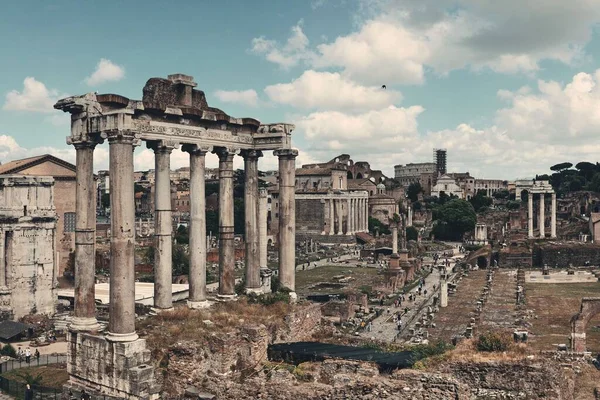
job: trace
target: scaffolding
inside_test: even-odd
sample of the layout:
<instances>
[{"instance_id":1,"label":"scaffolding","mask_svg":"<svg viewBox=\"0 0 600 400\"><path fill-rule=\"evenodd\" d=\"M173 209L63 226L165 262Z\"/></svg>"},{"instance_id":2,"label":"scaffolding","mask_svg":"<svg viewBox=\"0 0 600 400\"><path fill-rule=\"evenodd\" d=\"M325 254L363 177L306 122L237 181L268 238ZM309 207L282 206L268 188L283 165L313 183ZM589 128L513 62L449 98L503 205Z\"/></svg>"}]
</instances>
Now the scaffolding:
<instances>
[{"instance_id":1,"label":"scaffolding","mask_svg":"<svg viewBox=\"0 0 600 400\"><path fill-rule=\"evenodd\" d=\"M445 174L447 171L447 150L445 149L434 149L433 152L433 158L434 162L436 165L436 171L438 174L438 176Z\"/></svg>"}]
</instances>

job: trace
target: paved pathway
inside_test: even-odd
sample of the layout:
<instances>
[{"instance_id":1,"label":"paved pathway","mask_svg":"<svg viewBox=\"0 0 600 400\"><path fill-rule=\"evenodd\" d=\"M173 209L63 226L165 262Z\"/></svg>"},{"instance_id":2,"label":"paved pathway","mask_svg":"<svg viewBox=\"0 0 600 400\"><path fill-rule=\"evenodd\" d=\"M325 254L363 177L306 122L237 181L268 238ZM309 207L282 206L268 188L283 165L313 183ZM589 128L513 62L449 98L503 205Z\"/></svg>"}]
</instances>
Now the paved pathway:
<instances>
[{"instance_id":1,"label":"paved pathway","mask_svg":"<svg viewBox=\"0 0 600 400\"><path fill-rule=\"evenodd\" d=\"M429 302L431 302L434 293L433 286L439 287L439 272L436 269L426 278L424 287L427 291L427 296L418 296L417 286L405 294L405 300L400 307L396 308L394 306L386 307L386 311L381 315L372 321L372 329L370 332L366 331L359 332L360 337L371 338L382 341L391 342L395 341L398 331L397 326L393 321L393 313L402 312L402 321L406 324L412 319L417 312ZM410 293L417 294L417 298L412 302L408 301L408 297ZM409 308L408 313L404 314L404 308ZM408 330L408 326L404 326L403 331Z\"/></svg>"}]
</instances>

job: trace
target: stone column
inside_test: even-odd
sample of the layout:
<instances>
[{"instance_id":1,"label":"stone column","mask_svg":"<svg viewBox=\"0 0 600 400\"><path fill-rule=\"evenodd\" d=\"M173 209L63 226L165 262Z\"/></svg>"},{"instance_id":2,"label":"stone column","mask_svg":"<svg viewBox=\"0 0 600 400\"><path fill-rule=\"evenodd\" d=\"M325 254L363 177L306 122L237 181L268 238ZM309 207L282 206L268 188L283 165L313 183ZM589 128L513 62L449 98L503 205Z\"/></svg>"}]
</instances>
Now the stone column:
<instances>
[{"instance_id":1,"label":"stone column","mask_svg":"<svg viewBox=\"0 0 600 400\"><path fill-rule=\"evenodd\" d=\"M335 224L335 217L334 202L333 198L329 198L331 199L328 199L330 207L329 213L330 221L329 232L330 236L335 234L334 228Z\"/></svg>"},{"instance_id":2,"label":"stone column","mask_svg":"<svg viewBox=\"0 0 600 400\"><path fill-rule=\"evenodd\" d=\"M214 150L219 158L219 286L218 297L224 300L230 299L235 297L235 279L234 275L235 263L234 222L233 175L233 163L234 153L228 149L220 147Z\"/></svg>"},{"instance_id":3,"label":"stone column","mask_svg":"<svg viewBox=\"0 0 600 400\"><path fill-rule=\"evenodd\" d=\"M111 235L110 248L111 252L110 267L110 285L109 320L107 340L117 342L125 342L137 340L138 336L135 330L135 273L134 269L135 261L135 210L133 172L133 150L136 140L132 132L124 130L111 132L108 134L109 150L110 192L111 216Z\"/></svg>"},{"instance_id":4,"label":"stone column","mask_svg":"<svg viewBox=\"0 0 600 400\"><path fill-rule=\"evenodd\" d=\"M540 238L544 238L545 236L545 195L544 193L540 193L539 210L539 228Z\"/></svg>"},{"instance_id":5,"label":"stone column","mask_svg":"<svg viewBox=\"0 0 600 400\"><path fill-rule=\"evenodd\" d=\"M368 231L368 220L369 216L368 201L366 198L364 201L364 223L365 231Z\"/></svg>"},{"instance_id":6,"label":"stone column","mask_svg":"<svg viewBox=\"0 0 600 400\"><path fill-rule=\"evenodd\" d=\"M532 192L528 192L528 238L533 238L533 194Z\"/></svg>"},{"instance_id":7,"label":"stone column","mask_svg":"<svg viewBox=\"0 0 600 400\"><path fill-rule=\"evenodd\" d=\"M93 176L93 153L97 142L91 141L73 142L76 152L76 195L75 262L74 268L75 280L74 303L74 316L70 329L78 331L96 331L99 327L96 317L95 294L95 243L96 221L96 189Z\"/></svg>"},{"instance_id":8,"label":"stone column","mask_svg":"<svg viewBox=\"0 0 600 400\"><path fill-rule=\"evenodd\" d=\"M347 204L348 202L348 208L347 229L347 235L351 235L354 233L353 216L353 202L352 204L353 199L349 198Z\"/></svg>"},{"instance_id":9,"label":"stone column","mask_svg":"<svg viewBox=\"0 0 600 400\"><path fill-rule=\"evenodd\" d=\"M172 242L173 238L170 171L170 156L175 145L166 141L147 142L147 147L154 150L155 158L155 207L154 260L154 310L159 311L169 310L173 308L172 303Z\"/></svg>"},{"instance_id":10,"label":"stone column","mask_svg":"<svg viewBox=\"0 0 600 400\"><path fill-rule=\"evenodd\" d=\"M293 292L295 291L295 160L298 154L297 149L284 149L274 151L274 155L279 158L279 182L280 202L279 231L279 276L281 287L287 288Z\"/></svg>"},{"instance_id":11,"label":"stone column","mask_svg":"<svg viewBox=\"0 0 600 400\"><path fill-rule=\"evenodd\" d=\"M338 224L337 235L342 235L343 233L343 213L342 204L342 200L341 198L336 201L336 211L338 218Z\"/></svg>"},{"instance_id":12,"label":"stone column","mask_svg":"<svg viewBox=\"0 0 600 400\"><path fill-rule=\"evenodd\" d=\"M391 224L392 242L392 254L397 254L398 252L398 226L395 222Z\"/></svg>"},{"instance_id":13,"label":"stone column","mask_svg":"<svg viewBox=\"0 0 600 400\"><path fill-rule=\"evenodd\" d=\"M551 196L551 238L555 238L557 237L556 230L556 193L552 193Z\"/></svg>"},{"instance_id":14,"label":"stone column","mask_svg":"<svg viewBox=\"0 0 600 400\"><path fill-rule=\"evenodd\" d=\"M259 239L258 216L258 160L262 155L262 151L250 150L243 152L245 172L244 203L245 207L245 257L246 279L246 293L261 293L260 265L259 254Z\"/></svg>"},{"instance_id":15,"label":"stone column","mask_svg":"<svg viewBox=\"0 0 600 400\"><path fill-rule=\"evenodd\" d=\"M364 214L363 203L363 199L358 199L357 202L359 231L363 232L365 231L364 226Z\"/></svg>"},{"instance_id":16,"label":"stone column","mask_svg":"<svg viewBox=\"0 0 600 400\"><path fill-rule=\"evenodd\" d=\"M407 226L412 226L413 224L413 211L411 206L409 206L408 209L408 215Z\"/></svg>"},{"instance_id":17,"label":"stone column","mask_svg":"<svg viewBox=\"0 0 600 400\"><path fill-rule=\"evenodd\" d=\"M268 268L267 245L268 242L267 237L267 219L268 197L267 189L259 189L258 216L259 214L258 220L259 228L258 226L259 236L259 265L262 270Z\"/></svg>"},{"instance_id":18,"label":"stone column","mask_svg":"<svg viewBox=\"0 0 600 400\"><path fill-rule=\"evenodd\" d=\"M446 280L442 279L440 283L440 307L447 307L448 303L448 284Z\"/></svg>"},{"instance_id":19,"label":"stone column","mask_svg":"<svg viewBox=\"0 0 600 400\"><path fill-rule=\"evenodd\" d=\"M205 207L206 209L205 188L205 158L206 154L211 148L202 148L196 145L184 145L183 150L189 153L190 159L190 213L189 246L190 261L189 272L189 292L188 307L193 308L203 308L208 306L206 287L206 270L207 248L206 226Z\"/></svg>"}]
</instances>

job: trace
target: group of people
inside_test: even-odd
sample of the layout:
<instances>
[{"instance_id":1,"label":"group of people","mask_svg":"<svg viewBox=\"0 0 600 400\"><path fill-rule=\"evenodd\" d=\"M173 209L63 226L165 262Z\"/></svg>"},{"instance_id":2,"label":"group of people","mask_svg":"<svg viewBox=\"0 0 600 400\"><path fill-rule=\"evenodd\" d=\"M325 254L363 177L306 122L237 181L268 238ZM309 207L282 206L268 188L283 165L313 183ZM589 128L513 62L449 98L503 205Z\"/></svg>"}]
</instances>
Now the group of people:
<instances>
[{"instance_id":1,"label":"group of people","mask_svg":"<svg viewBox=\"0 0 600 400\"><path fill-rule=\"evenodd\" d=\"M18 359L21 360L25 359L26 363L30 363L32 354L30 348L28 347L24 350L19 346L17 353ZM39 351L40 350L36 349L34 355L35 359L39 359L40 355Z\"/></svg>"}]
</instances>

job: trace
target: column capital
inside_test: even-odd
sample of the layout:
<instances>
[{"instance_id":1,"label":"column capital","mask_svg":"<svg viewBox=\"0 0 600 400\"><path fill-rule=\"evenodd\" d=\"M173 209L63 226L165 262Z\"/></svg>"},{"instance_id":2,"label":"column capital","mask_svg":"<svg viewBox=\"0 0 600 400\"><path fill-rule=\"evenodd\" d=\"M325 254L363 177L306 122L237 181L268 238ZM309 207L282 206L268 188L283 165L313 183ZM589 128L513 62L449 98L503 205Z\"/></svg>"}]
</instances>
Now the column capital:
<instances>
[{"instance_id":1,"label":"column capital","mask_svg":"<svg viewBox=\"0 0 600 400\"><path fill-rule=\"evenodd\" d=\"M133 131L129 130L111 130L103 132L102 138L107 138L109 144L115 143L126 144L130 144L134 146L140 145L141 139Z\"/></svg>"},{"instance_id":2,"label":"column capital","mask_svg":"<svg viewBox=\"0 0 600 400\"><path fill-rule=\"evenodd\" d=\"M241 149L229 147L214 147L212 152L218 156L221 162L222 161L227 161L231 156L231 160L233 159L234 155L239 154L240 150Z\"/></svg>"},{"instance_id":3,"label":"column capital","mask_svg":"<svg viewBox=\"0 0 600 400\"><path fill-rule=\"evenodd\" d=\"M146 148L151 149L156 153L171 153L174 149L179 147L179 143L175 141L162 139L163 140L151 141L146 141Z\"/></svg>"},{"instance_id":4,"label":"column capital","mask_svg":"<svg viewBox=\"0 0 600 400\"><path fill-rule=\"evenodd\" d=\"M261 150L255 150L251 149L253 150L243 150L241 151L241 155L244 159L245 160L253 161L257 160L264 155Z\"/></svg>"},{"instance_id":5,"label":"column capital","mask_svg":"<svg viewBox=\"0 0 600 400\"><path fill-rule=\"evenodd\" d=\"M273 154L281 159L281 158L288 159L295 159L298 155L299 154L297 149L278 149L280 150L275 150L274 149Z\"/></svg>"},{"instance_id":6,"label":"column capital","mask_svg":"<svg viewBox=\"0 0 600 400\"><path fill-rule=\"evenodd\" d=\"M91 137L92 136L82 136L75 138L69 135L66 139L66 144L74 146L76 150L79 149L94 149L98 144L102 144L105 140L99 135Z\"/></svg>"},{"instance_id":7,"label":"column capital","mask_svg":"<svg viewBox=\"0 0 600 400\"><path fill-rule=\"evenodd\" d=\"M213 146L206 145L192 144L183 144L182 147L182 151L187 152L190 154L197 155L204 155L209 152L213 152Z\"/></svg>"}]
</instances>

